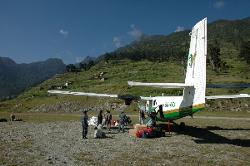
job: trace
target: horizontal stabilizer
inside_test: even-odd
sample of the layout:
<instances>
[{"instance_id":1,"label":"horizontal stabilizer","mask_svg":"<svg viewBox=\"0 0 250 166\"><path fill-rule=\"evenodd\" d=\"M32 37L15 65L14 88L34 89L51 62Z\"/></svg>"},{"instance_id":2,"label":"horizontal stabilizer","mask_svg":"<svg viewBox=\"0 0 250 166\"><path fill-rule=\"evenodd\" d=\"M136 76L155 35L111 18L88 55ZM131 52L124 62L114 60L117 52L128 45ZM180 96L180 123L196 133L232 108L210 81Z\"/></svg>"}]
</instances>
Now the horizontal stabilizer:
<instances>
[{"instance_id":1,"label":"horizontal stabilizer","mask_svg":"<svg viewBox=\"0 0 250 166\"><path fill-rule=\"evenodd\" d=\"M184 83L146 83L138 82L128 81L128 85L131 86L147 86L152 87L167 88L182 88L189 87L193 87L193 85L188 85Z\"/></svg>"},{"instance_id":2,"label":"horizontal stabilizer","mask_svg":"<svg viewBox=\"0 0 250 166\"><path fill-rule=\"evenodd\" d=\"M211 96L206 96L206 99L210 99L208 100L213 99L224 99L239 98L246 98L250 97L250 95L248 94L241 94L237 95L225 95Z\"/></svg>"},{"instance_id":3,"label":"horizontal stabilizer","mask_svg":"<svg viewBox=\"0 0 250 166\"><path fill-rule=\"evenodd\" d=\"M77 92L66 91L56 90L49 90L48 93L55 94L60 94L69 95L84 96L89 96L104 97L111 97L116 98L119 96L115 94L105 94L93 93Z\"/></svg>"}]
</instances>

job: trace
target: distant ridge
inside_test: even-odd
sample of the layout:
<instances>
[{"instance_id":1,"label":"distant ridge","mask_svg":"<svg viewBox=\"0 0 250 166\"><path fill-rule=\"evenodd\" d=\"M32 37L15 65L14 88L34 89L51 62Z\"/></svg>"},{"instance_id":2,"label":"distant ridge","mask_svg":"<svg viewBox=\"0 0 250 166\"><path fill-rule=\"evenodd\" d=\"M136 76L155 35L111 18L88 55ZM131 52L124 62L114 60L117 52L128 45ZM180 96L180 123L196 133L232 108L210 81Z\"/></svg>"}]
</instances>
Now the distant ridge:
<instances>
[{"instance_id":1,"label":"distant ridge","mask_svg":"<svg viewBox=\"0 0 250 166\"><path fill-rule=\"evenodd\" d=\"M55 74L62 73L65 71L65 65L62 61L62 60L54 58L48 59L46 61L36 62L28 64L18 64L14 61L11 59L7 57L0 57L0 99L10 98L15 96L17 95L24 90L41 82L55 75Z\"/></svg>"},{"instance_id":2,"label":"distant ridge","mask_svg":"<svg viewBox=\"0 0 250 166\"><path fill-rule=\"evenodd\" d=\"M99 61L104 60L112 60L129 59L138 61L146 59L152 61L156 61L183 60L188 51L189 45L189 34L190 30L186 30L179 32L174 32L168 35L160 35L144 36L139 40L133 42L123 47L119 48L112 52L105 53L98 58ZM236 50L239 50L240 45L242 41L246 41L250 40L250 17L238 20L218 20L208 24L208 45L213 44L216 39L222 47L220 48L232 47Z\"/></svg>"},{"instance_id":3,"label":"distant ridge","mask_svg":"<svg viewBox=\"0 0 250 166\"><path fill-rule=\"evenodd\" d=\"M16 65L15 61L14 61L11 59L7 57L0 57L0 63L1 67L3 65Z\"/></svg>"}]
</instances>

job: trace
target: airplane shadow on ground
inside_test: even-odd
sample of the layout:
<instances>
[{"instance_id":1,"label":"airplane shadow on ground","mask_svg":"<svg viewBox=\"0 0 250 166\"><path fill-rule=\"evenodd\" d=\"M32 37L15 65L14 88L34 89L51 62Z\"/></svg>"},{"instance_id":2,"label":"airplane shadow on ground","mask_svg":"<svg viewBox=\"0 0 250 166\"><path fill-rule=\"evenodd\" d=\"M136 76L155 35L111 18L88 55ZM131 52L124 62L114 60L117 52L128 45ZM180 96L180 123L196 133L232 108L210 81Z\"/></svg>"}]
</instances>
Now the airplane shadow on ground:
<instances>
[{"instance_id":1,"label":"airplane shadow on ground","mask_svg":"<svg viewBox=\"0 0 250 166\"><path fill-rule=\"evenodd\" d=\"M215 144L229 144L244 147L250 147L250 139L230 139L220 135L212 132L212 130L225 130L229 131L232 130L245 131L249 130L250 132L250 129L235 128L229 129L225 129L220 127L214 126L207 126L207 128L202 128L190 126L186 126L184 131L177 131L178 134L182 134L192 136L190 137L194 137L193 141L199 144L210 144L208 143Z\"/></svg>"}]
</instances>

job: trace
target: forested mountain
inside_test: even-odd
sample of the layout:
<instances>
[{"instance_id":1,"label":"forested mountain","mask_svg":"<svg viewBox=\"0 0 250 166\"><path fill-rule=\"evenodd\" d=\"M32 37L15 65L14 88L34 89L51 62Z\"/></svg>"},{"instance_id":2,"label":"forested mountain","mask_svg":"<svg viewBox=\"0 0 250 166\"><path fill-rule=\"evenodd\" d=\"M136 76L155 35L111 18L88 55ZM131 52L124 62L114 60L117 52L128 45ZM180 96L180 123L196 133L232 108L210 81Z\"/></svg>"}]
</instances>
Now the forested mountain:
<instances>
[{"instance_id":1,"label":"forested mountain","mask_svg":"<svg viewBox=\"0 0 250 166\"><path fill-rule=\"evenodd\" d=\"M59 59L49 59L45 61L41 62L37 62L28 64L16 64L12 59L5 57L0 57L0 99L2 99L12 97L18 94L27 88L28 88L37 84L49 78L58 73L63 73L65 70L65 64Z\"/></svg>"},{"instance_id":2,"label":"forested mountain","mask_svg":"<svg viewBox=\"0 0 250 166\"><path fill-rule=\"evenodd\" d=\"M133 42L126 46L118 49L112 52L100 56L99 60L129 59L134 60L140 60L145 59L153 61L184 60L188 51L190 39L189 35L190 29L185 31L177 32L171 34L167 36L162 35L146 36L141 37L141 39ZM227 20L221 20L213 22L208 25L208 56L210 56L210 49L214 46L218 47L220 50L229 48L230 50L234 50L238 51L238 55L246 60L250 62L250 56L245 56L240 54L240 50L242 46L247 45L246 43L250 40L250 17L244 19L231 21Z\"/></svg>"}]
</instances>

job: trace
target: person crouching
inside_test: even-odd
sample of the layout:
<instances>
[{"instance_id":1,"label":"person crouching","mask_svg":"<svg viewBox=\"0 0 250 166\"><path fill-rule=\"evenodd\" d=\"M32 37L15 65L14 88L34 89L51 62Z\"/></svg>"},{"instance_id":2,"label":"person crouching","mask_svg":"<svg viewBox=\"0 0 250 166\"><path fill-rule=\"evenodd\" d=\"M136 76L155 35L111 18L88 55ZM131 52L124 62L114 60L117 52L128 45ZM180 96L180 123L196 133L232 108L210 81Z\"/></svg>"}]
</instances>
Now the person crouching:
<instances>
[{"instance_id":1,"label":"person crouching","mask_svg":"<svg viewBox=\"0 0 250 166\"><path fill-rule=\"evenodd\" d=\"M106 136L106 135L102 130L102 126L100 123L98 126L94 128L94 138L105 138Z\"/></svg>"}]
</instances>

